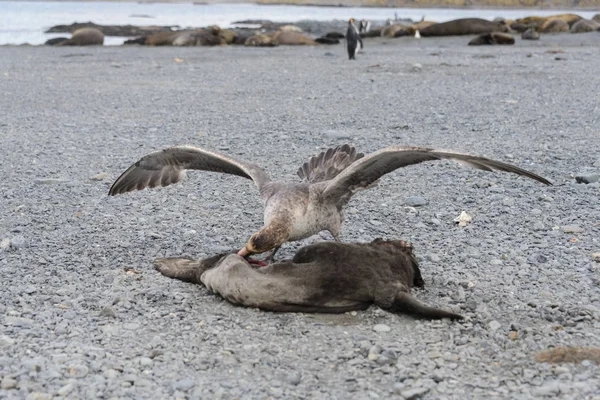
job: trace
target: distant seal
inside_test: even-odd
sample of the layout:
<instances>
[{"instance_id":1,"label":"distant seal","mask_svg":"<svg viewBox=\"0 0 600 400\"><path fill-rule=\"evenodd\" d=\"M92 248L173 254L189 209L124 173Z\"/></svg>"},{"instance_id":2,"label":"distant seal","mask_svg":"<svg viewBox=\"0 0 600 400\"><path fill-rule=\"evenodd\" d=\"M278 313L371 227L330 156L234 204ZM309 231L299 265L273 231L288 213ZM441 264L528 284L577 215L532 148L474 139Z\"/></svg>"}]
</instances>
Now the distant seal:
<instances>
[{"instance_id":1,"label":"distant seal","mask_svg":"<svg viewBox=\"0 0 600 400\"><path fill-rule=\"evenodd\" d=\"M510 35L505 33L493 32L494 33L489 33L481 35L471 40L467 45L513 45L515 42L514 38Z\"/></svg>"},{"instance_id":2,"label":"distant seal","mask_svg":"<svg viewBox=\"0 0 600 400\"><path fill-rule=\"evenodd\" d=\"M76 46L99 45L103 45L104 41L104 34L100 30L93 28L82 28L74 31L71 38L65 40L59 41L57 40L62 38L57 38L55 43L56 46Z\"/></svg>"},{"instance_id":3,"label":"distant seal","mask_svg":"<svg viewBox=\"0 0 600 400\"><path fill-rule=\"evenodd\" d=\"M344 39L345 37L346 36L342 33L338 32L329 32L325 34L324 37L332 39Z\"/></svg>"},{"instance_id":4,"label":"distant seal","mask_svg":"<svg viewBox=\"0 0 600 400\"><path fill-rule=\"evenodd\" d=\"M219 29L218 33L216 34L226 41L227 44L233 44L236 40L237 36L236 32L230 29Z\"/></svg>"},{"instance_id":5,"label":"distant seal","mask_svg":"<svg viewBox=\"0 0 600 400\"><path fill-rule=\"evenodd\" d=\"M309 37L304 34L298 32L288 31L277 31L272 34L273 40L277 41L278 45L315 45L318 43L315 40Z\"/></svg>"},{"instance_id":6,"label":"distant seal","mask_svg":"<svg viewBox=\"0 0 600 400\"><path fill-rule=\"evenodd\" d=\"M227 40L220 36L221 31L220 31L219 27L214 26L206 29L185 30L170 32L159 32L133 39L125 41L125 44L139 44L151 46L208 46L223 45L227 44Z\"/></svg>"},{"instance_id":7,"label":"distant seal","mask_svg":"<svg viewBox=\"0 0 600 400\"><path fill-rule=\"evenodd\" d=\"M300 26L289 24L285 25L283 25L278 28L278 30L285 32L299 32L299 33L303 32L302 28L298 27Z\"/></svg>"},{"instance_id":8,"label":"distant seal","mask_svg":"<svg viewBox=\"0 0 600 400\"><path fill-rule=\"evenodd\" d=\"M561 19L549 19L543 23L538 30L541 33L552 33L569 32L569 24L565 21Z\"/></svg>"},{"instance_id":9,"label":"distant seal","mask_svg":"<svg viewBox=\"0 0 600 400\"><path fill-rule=\"evenodd\" d=\"M262 47L272 47L278 45L278 41L274 39L271 35L267 34L259 34L248 37L244 43L245 46Z\"/></svg>"},{"instance_id":10,"label":"distant seal","mask_svg":"<svg viewBox=\"0 0 600 400\"><path fill-rule=\"evenodd\" d=\"M43 44L48 45L53 45L53 46L57 45L62 42L69 40L69 38L63 37L57 37L55 38L49 39Z\"/></svg>"},{"instance_id":11,"label":"distant seal","mask_svg":"<svg viewBox=\"0 0 600 400\"><path fill-rule=\"evenodd\" d=\"M565 22L570 26L571 26L582 18L581 16L574 14L558 14L554 15L545 17L534 16L526 17L521 19L517 19L515 22L520 24L529 25L533 25L529 27L539 28L543 25L550 20L561 20Z\"/></svg>"},{"instance_id":12,"label":"distant seal","mask_svg":"<svg viewBox=\"0 0 600 400\"><path fill-rule=\"evenodd\" d=\"M575 23L571 26L570 31L572 33L583 33L596 31L600 30L600 23L596 22L597 21L591 20L581 19Z\"/></svg>"},{"instance_id":13,"label":"distant seal","mask_svg":"<svg viewBox=\"0 0 600 400\"><path fill-rule=\"evenodd\" d=\"M165 32L157 32L149 35L143 36L125 41L124 44L138 44L152 46L171 46L174 40L181 35L193 32L194 31L189 31L185 31Z\"/></svg>"},{"instance_id":14,"label":"distant seal","mask_svg":"<svg viewBox=\"0 0 600 400\"><path fill-rule=\"evenodd\" d=\"M372 243L351 243L322 242L300 248L291 260L280 261L260 268L253 268L248 261L236 254L223 254L200 260L181 258L156 259L155 268L165 276L189 282L203 284L211 291L220 295L231 303L275 312L307 312L340 313L356 310L363 310L374 304L393 312L401 312L428 319L463 319L461 315L424 305L410 295L411 288L425 286L418 265L412 251L412 247L403 241L375 239Z\"/></svg>"},{"instance_id":15,"label":"distant seal","mask_svg":"<svg viewBox=\"0 0 600 400\"><path fill-rule=\"evenodd\" d=\"M489 33L494 32L508 32L509 30L508 26L501 22L494 22L477 18L466 18L435 24L419 30L422 37L439 36L468 35Z\"/></svg>"},{"instance_id":16,"label":"distant seal","mask_svg":"<svg viewBox=\"0 0 600 400\"><path fill-rule=\"evenodd\" d=\"M524 40L538 40L540 39L540 35L535 29L531 28L529 28L521 34L521 38Z\"/></svg>"},{"instance_id":17,"label":"distant seal","mask_svg":"<svg viewBox=\"0 0 600 400\"><path fill-rule=\"evenodd\" d=\"M421 38L420 31L421 29L438 24L435 22L423 20L419 22L403 28L403 29L397 31L394 35L394 37L413 36L417 38Z\"/></svg>"},{"instance_id":18,"label":"distant seal","mask_svg":"<svg viewBox=\"0 0 600 400\"><path fill-rule=\"evenodd\" d=\"M381 29L381 37L387 37L391 38L396 36L395 35L400 31L406 31L408 27L407 25L401 24L394 24L386 26L385 27ZM408 35L406 34L407 35L402 35L404 36Z\"/></svg>"},{"instance_id":19,"label":"distant seal","mask_svg":"<svg viewBox=\"0 0 600 400\"><path fill-rule=\"evenodd\" d=\"M510 25L510 29L521 34L529 29L534 29L534 30L538 28L537 24L530 23L526 24L514 22L513 21Z\"/></svg>"},{"instance_id":20,"label":"distant seal","mask_svg":"<svg viewBox=\"0 0 600 400\"><path fill-rule=\"evenodd\" d=\"M332 38L325 37L321 37L314 40L319 44L332 45L339 44L341 40Z\"/></svg>"},{"instance_id":21,"label":"distant seal","mask_svg":"<svg viewBox=\"0 0 600 400\"><path fill-rule=\"evenodd\" d=\"M172 42L172 46L208 46L227 45L227 41L219 35L215 35L211 33L198 31L194 31L192 32L186 32L179 35L174 38Z\"/></svg>"}]
</instances>

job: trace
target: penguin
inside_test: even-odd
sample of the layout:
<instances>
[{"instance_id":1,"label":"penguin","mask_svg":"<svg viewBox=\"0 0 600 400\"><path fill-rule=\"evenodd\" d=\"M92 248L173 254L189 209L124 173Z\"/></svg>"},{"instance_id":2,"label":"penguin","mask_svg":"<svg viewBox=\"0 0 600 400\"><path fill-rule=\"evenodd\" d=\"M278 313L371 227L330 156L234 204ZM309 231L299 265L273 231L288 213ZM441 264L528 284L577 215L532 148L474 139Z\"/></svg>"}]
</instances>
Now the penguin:
<instances>
[{"instance_id":1,"label":"penguin","mask_svg":"<svg viewBox=\"0 0 600 400\"><path fill-rule=\"evenodd\" d=\"M359 33L366 33L370 31L371 26L371 22L363 19L363 20L360 21L359 26Z\"/></svg>"},{"instance_id":2,"label":"penguin","mask_svg":"<svg viewBox=\"0 0 600 400\"><path fill-rule=\"evenodd\" d=\"M355 59L355 57L359 50L363 48L363 44L362 40L354 23L355 21L353 17L349 21L346 36L347 48L349 59L351 60Z\"/></svg>"}]
</instances>

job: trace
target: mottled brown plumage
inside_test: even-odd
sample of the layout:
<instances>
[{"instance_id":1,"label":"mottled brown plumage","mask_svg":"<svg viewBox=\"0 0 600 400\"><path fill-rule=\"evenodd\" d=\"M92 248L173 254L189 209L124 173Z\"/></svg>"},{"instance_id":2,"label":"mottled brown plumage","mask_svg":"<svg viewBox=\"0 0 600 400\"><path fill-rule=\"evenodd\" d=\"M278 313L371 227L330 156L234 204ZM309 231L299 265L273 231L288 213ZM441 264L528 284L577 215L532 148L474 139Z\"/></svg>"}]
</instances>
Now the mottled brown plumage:
<instances>
[{"instance_id":1,"label":"mottled brown plumage","mask_svg":"<svg viewBox=\"0 0 600 400\"><path fill-rule=\"evenodd\" d=\"M108 194L114 195L148 187L165 186L178 182L185 176L185 171L191 169L226 173L253 180L257 187L264 205L264 227L252 236L239 254L245 256L278 248L285 242L303 239L324 230L328 231L338 240L343 219L342 210L356 191L371 187L384 175L399 168L427 161L446 159L456 161L484 171L498 170L522 175L546 184L551 184L548 180L530 172L512 165L486 158L431 148L391 146L365 156L348 144L326 151L312 158L297 171L303 182L291 183L271 181L266 172L256 165L239 161L219 153L189 146L172 147L146 155L126 170L114 183Z\"/></svg>"}]
</instances>

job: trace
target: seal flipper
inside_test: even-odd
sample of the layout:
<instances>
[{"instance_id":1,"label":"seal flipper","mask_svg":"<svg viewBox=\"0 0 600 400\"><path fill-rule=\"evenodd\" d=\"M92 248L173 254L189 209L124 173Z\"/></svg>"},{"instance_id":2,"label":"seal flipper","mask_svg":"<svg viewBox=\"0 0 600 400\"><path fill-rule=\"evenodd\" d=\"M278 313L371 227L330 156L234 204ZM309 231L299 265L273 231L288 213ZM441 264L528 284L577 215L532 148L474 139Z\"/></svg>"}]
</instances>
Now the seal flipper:
<instances>
[{"instance_id":1,"label":"seal flipper","mask_svg":"<svg viewBox=\"0 0 600 400\"><path fill-rule=\"evenodd\" d=\"M215 267L222 258L229 253L224 253L202 260L198 260L187 258L159 258L154 261L155 269L165 276L187 282L201 284L201 275L207 270Z\"/></svg>"},{"instance_id":2,"label":"seal flipper","mask_svg":"<svg viewBox=\"0 0 600 400\"><path fill-rule=\"evenodd\" d=\"M438 319L447 318L455 320L463 319L463 316L451 312L438 309L422 304L408 293L401 291L399 291L396 295L393 303L389 309L390 311L407 313L419 317L433 319Z\"/></svg>"}]
</instances>

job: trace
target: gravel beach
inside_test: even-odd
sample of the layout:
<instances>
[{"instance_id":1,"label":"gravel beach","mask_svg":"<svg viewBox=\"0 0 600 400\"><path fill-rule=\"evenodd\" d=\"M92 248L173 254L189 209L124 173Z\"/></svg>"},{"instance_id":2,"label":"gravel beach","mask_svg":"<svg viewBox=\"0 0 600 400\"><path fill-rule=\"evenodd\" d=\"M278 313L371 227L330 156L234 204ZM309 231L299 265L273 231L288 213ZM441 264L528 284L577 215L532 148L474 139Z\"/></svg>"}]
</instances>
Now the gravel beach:
<instances>
[{"instance_id":1,"label":"gravel beach","mask_svg":"<svg viewBox=\"0 0 600 400\"><path fill-rule=\"evenodd\" d=\"M524 42L517 36L515 46L467 47L470 37L365 40L365 52L348 62L344 46L253 48L182 48L100 47L94 48L0 47L0 381L0 399L99 398L216 398L459 399L600 398L600 367L593 362L553 365L534 361L537 353L555 346L600 347L600 265L592 256L600 251L600 184L577 183L574 176L600 174L600 33L546 35L538 42ZM154 270L152 260L167 256L201 257L240 246L262 225L262 208L252 182L236 177L194 172L178 185L108 198L108 187L128 166L147 153L172 145L189 144L216 150L263 165L272 176L295 180L299 165L325 148L349 142L365 153L393 144L447 148L512 163L552 180L553 187L507 173L485 173L448 162L427 163L399 170L383 178L377 189L361 192L348 205L342 240L367 242L377 237L410 239L420 260L426 287L414 293L421 301L468 316L466 322L425 321L372 308L340 315L272 313L232 306L202 287L168 279ZM326 234L283 247L277 257L288 257L302 244L331 239ZM463 210L474 218L463 228L452 222ZM409 208L410 201L427 204Z\"/></svg>"}]
</instances>

